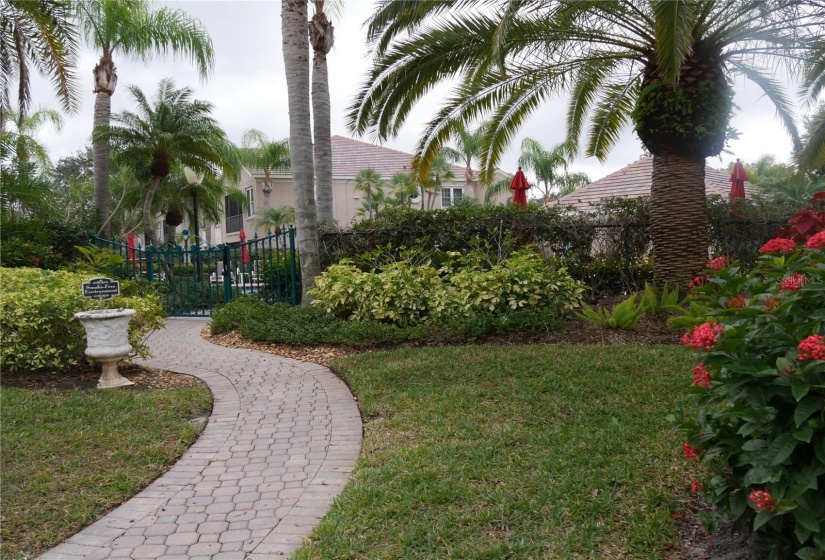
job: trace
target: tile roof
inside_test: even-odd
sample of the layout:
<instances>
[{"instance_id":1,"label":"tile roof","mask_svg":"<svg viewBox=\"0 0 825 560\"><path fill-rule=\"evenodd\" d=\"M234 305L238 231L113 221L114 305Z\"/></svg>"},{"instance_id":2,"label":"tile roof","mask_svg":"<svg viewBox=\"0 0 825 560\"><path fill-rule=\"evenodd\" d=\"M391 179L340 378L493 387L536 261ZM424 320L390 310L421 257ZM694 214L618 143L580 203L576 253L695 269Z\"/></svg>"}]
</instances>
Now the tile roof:
<instances>
[{"instance_id":1,"label":"tile roof","mask_svg":"<svg viewBox=\"0 0 825 560\"><path fill-rule=\"evenodd\" d=\"M390 179L395 173L404 172L409 172L413 155L411 154L334 134L331 138L333 177L354 178L360 170L370 167L374 169L385 179ZM453 164L452 169L456 176L454 180L464 182L464 168Z\"/></svg>"},{"instance_id":2,"label":"tile roof","mask_svg":"<svg viewBox=\"0 0 825 560\"><path fill-rule=\"evenodd\" d=\"M611 174L606 176L554 201L550 201L549 205L571 206L584 210L604 199L616 197L627 198L635 198L650 195L652 176L652 157L643 157L637 161ZM718 195L727 196L730 192L731 185L728 172L706 166L705 181L707 195ZM746 191L748 186L746 182Z\"/></svg>"}]
</instances>

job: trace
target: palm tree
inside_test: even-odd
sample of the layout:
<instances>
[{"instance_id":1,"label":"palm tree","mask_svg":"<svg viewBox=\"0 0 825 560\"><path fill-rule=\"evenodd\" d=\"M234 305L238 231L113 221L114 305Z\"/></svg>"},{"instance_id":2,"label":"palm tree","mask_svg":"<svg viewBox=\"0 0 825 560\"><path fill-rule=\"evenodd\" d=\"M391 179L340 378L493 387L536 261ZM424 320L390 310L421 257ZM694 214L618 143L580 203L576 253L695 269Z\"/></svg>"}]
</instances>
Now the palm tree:
<instances>
[{"instance_id":1,"label":"palm tree","mask_svg":"<svg viewBox=\"0 0 825 560\"><path fill-rule=\"evenodd\" d=\"M477 183L474 171L472 167L473 160L480 158L482 142L485 133L483 124L474 130L468 130L465 126L458 127L453 137L457 148L447 147L442 148L442 153L450 162L465 164L465 188L467 197L475 198L475 187Z\"/></svg>"},{"instance_id":2,"label":"palm tree","mask_svg":"<svg viewBox=\"0 0 825 560\"><path fill-rule=\"evenodd\" d=\"M302 285L302 305L309 305L310 301L306 292L314 286L314 278L320 274L320 264L317 215L315 201L313 152L311 131L309 90L310 82L308 53L309 49L307 29L307 8L305 0L282 0L281 23L283 53L287 85L290 131L290 157L294 191L297 234L296 242L300 258Z\"/></svg>"},{"instance_id":3,"label":"palm tree","mask_svg":"<svg viewBox=\"0 0 825 560\"><path fill-rule=\"evenodd\" d=\"M14 124L12 128L4 131L0 136L0 159L5 160L10 157L22 161L29 161L36 165L42 172L52 167L46 148L37 140L36 135L46 124L51 124L59 131L63 125L63 119L59 112L52 109L42 107L30 115L21 115L15 110L8 110L9 121Z\"/></svg>"},{"instance_id":4,"label":"palm tree","mask_svg":"<svg viewBox=\"0 0 825 560\"><path fill-rule=\"evenodd\" d=\"M421 183L423 192L427 195L426 205L423 196L421 202L421 209L433 209L435 205L435 200L441 193L444 184L453 182L455 178L455 174L450 164L444 154L441 151L434 159L426 174L424 179ZM421 168L417 168L416 174L421 177Z\"/></svg>"},{"instance_id":5,"label":"palm tree","mask_svg":"<svg viewBox=\"0 0 825 560\"><path fill-rule=\"evenodd\" d=\"M545 149L536 139L526 138L522 140L519 164L526 170L533 171L537 180L537 184L546 202L554 197L561 197L590 182L588 175L581 173L567 173L568 163L566 155L570 152L569 147L563 144L558 145L549 150Z\"/></svg>"},{"instance_id":6,"label":"palm tree","mask_svg":"<svg viewBox=\"0 0 825 560\"><path fill-rule=\"evenodd\" d=\"M312 110L314 141L314 153L316 180L316 194L318 217L319 222L330 225L333 221L331 130L330 101L327 56L334 44L334 28L325 12L326 0L314 0L315 12L309 23L309 33L310 43L314 52L312 67Z\"/></svg>"},{"instance_id":7,"label":"palm tree","mask_svg":"<svg viewBox=\"0 0 825 560\"><path fill-rule=\"evenodd\" d=\"M367 215L369 219L372 219L379 208L376 202L383 198L383 192L384 182L379 173L373 168L366 168L360 170L356 175L354 189L365 194L361 209L358 212L359 215Z\"/></svg>"},{"instance_id":8,"label":"palm tree","mask_svg":"<svg viewBox=\"0 0 825 560\"><path fill-rule=\"evenodd\" d=\"M501 154L522 123L551 97L564 91L571 96L567 112L567 143L576 147L589 121L586 154L604 160L625 126L632 123L644 145L654 157L651 196L651 223L657 283L686 284L707 260L707 212L704 187L705 157L718 154L724 146L733 109L731 79L735 74L751 80L772 100L785 127L798 143L792 108L779 84L772 77L776 67L813 59L823 36L821 0L794 2L691 0L620 0L608 2L584 2L577 0L492 0L475 4L400 0L381 3L369 22L368 35L374 46L374 64L347 115L352 131L385 140L398 131L410 113L410 108L439 82L458 78L453 93L424 129L415 152L423 170L430 166L441 147L460 127L480 118L488 118L489 127L482 146L482 182L491 177Z\"/></svg>"},{"instance_id":9,"label":"palm tree","mask_svg":"<svg viewBox=\"0 0 825 560\"><path fill-rule=\"evenodd\" d=\"M410 211L413 199L419 196L419 190L410 174L405 172L400 172L393 175L387 185L391 189L393 197L391 200L393 206Z\"/></svg>"},{"instance_id":10,"label":"palm tree","mask_svg":"<svg viewBox=\"0 0 825 560\"><path fill-rule=\"evenodd\" d=\"M256 129L251 129L244 132L242 137L241 160L245 165L263 170L264 176L264 181L262 189L265 197L264 204L265 208L269 208L269 196L272 190L271 173L277 170L288 170L290 165L289 143L287 139L279 141L270 139L262 132Z\"/></svg>"},{"instance_id":11,"label":"palm tree","mask_svg":"<svg viewBox=\"0 0 825 560\"><path fill-rule=\"evenodd\" d=\"M202 77L206 77L214 65L214 57L211 40L199 21L191 18L184 11L167 8L152 10L147 0L80 0L78 7L79 20L84 37L89 44L101 51L101 56L93 71L95 100L93 130L109 125L111 110L111 97L115 90L118 77L113 57L116 52L129 57L147 60L156 55L165 55L168 51L189 59L196 65ZM107 224L109 215L109 145L100 137L93 144L95 171L95 203L101 224ZM108 226L104 228L104 235L109 235Z\"/></svg>"},{"instance_id":12,"label":"palm tree","mask_svg":"<svg viewBox=\"0 0 825 560\"><path fill-rule=\"evenodd\" d=\"M159 83L154 99L150 102L140 88L133 86L128 88L137 106L137 113L126 111L112 116L113 126L99 130L94 140L110 142L115 149L117 161L134 169L138 176L147 176L149 186L143 201L144 232L147 246L154 244L155 222L153 211L153 200L162 180L166 178L176 165L187 166L207 178L216 177L220 171L230 180L237 180L240 172L240 163L236 149L228 140L225 134L211 114L212 104L193 99L193 91L189 88L175 89L173 81L166 79Z\"/></svg>"},{"instance_id":13,"label":"palm tree","mask_svg":"<svg viewBox=\"0 0 825 560\"><path fill-rule=\"evenodd\" d=\"M823 100L806 122L806 129L804 146L798 151L797 158L800 169L804 171L820 170L825 169L825 100ZM807 63L805 83L808 99L811 103L815 103L825 90L825 40L816 47L816 55Z\"/></svg>"},{"instance_id":14,"label":"palm tree","mask_svg":"<svg viewBox=\"0 0 825 560\"><path fill-rule=\"evenodd\" d=\"M256 228L265 228L269 231L280 231L283 226L293 224L295 220L295 209L291 206L285 205L275 208L269 207L265 208L260 211L260 216L255 224Z\"/></svg>"},{"instance_id":15,"label":"palm tree","mask_svg":"<svg viewBox=\"0 0 825 560\"><path fill-rule=\"evenodd\" d=\"M74 70L76 61L77 43L75 28L72 24L72 6L67 0L1 0L0 5L0 134L5 130L5 124L11 104L11 89L17 81L18 118L25 118L31 101L30 78L30 65L34 67L49 78L65 110L71 112L77 109L77 88Z\"/></svg>"}]
</instances>

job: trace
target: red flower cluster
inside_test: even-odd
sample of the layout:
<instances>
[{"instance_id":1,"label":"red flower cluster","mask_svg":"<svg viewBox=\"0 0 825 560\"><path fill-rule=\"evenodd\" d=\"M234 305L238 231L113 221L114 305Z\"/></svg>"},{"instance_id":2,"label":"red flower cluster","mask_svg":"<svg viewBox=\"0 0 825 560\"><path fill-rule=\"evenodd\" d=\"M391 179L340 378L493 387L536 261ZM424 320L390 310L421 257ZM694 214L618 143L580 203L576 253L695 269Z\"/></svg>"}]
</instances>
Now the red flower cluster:
<instances>
[{"instance_id":1,"label":"red flower cluster","mask_svg":"<svg viewBox=\"0 0 825 560\"><path fill-rule=\"evenodd\" d=\"M822 231L809 238L805 245L807 249L825 249L825 231Z\"/></svg>"},{"instance_id":2,"label":"red flower cluster","mask_svg":"<svg viewBox=\"0 0 825 560\"><path fill-rule=\"evenodd\" d=\"M711 260L706 264L706 268L715 271L719 271L725 268L728 264L730 259L726 256L721 256Z\"/></svg>"},{"instance_id":3,"label":"red flower cluster","mask_svg":"<svg viewBox=\"0 0 825 560\"><path fill-rule=\"evenodd\" d=\"M681 343L696 349L710 350L714 345L718 343L718 336L724 332L724 327L718 324L708 322L694 328L693 331L686 333L681 337Z\"/></svg>"},{"instance_id":4,"label":"red flower cluster","mask_svg":"<svg viewBox=\"0 0 825 560\"><path fill-rule=\"evenodd\" d=\"M690 490L692 494L696 494L702 492L703 488L700 482L699 482L695 480L691 482L691 488Z\"/></svg>"},{"instance_id":5,"label":"red flower cluster","mask_svg":"<svg viewBox=\"0 0 825 560\"><path fill-rule=\"evenodd\" d=\"M701 363L695 367L693 371L694 380L693 381L693 385L702 387L710 389L712 380L709 370L705 367L703 363Z\"/></svg>"},{"instance_id":6,"label":"red flower cluster","mask_svg":"<svg viewBox=\"0 0 825 560\"><path fill-rule=\"evenodd\" d=\"M807 283L804 275L798 273L794 273L794 274L784 279L781 284L781 292L790 292L797 291L803 287Z\"/></svg>"},{"instance_id":7,"label":"red flower cluster","mask_svg":"<svg viewBox=\"0 0 825 560\"><path fill-rule=\"evenodd\" d=\"M777 238L769 240L759 250L760 254L773 253L789 253L796 250L796 244L793 240L784 238Z\"/></svg>"},{"instance_id":8,"label":"red flower cluster","mask_svg":"<svg viewBox=\"0 0 825 560\"><path fill-rule=\"evenodd\" d=\"M698 458L702 455L695 447L690 446L688 442L684 442L683 446L684 456L688 459Z\"/></svg>"},{"instance_id":9,"label":"red flower cluster","mask_svg":"<svg viewBox=\"0 0 825 560\"><path fill-rule=\"evenodd\" d=\"M773 496L769 492L761 490L752 490L747 498L749 503L758 511L772 512L776 508L777 504Z\"/></svg>"},{"instance_id":10,"label":"red flower cluster","mask_svg":"<svg viewBox=\"0 0 825 560\"><path fill-rule=\"evenodd\" d=\"M692 281L690 281L688 285L690 288L702 286L705 284L710 277L705 275L703 276L699 276L695 277Z\"/></svg>"},{"instance_id":11,"label":"red flower cluster","mask_svg":"<svg viewBox=\"0 0 825 560\"><path fill-rule=\"evenodd\" d=\"M821 335L811 335L801 341L796 349L800 352L798 355L798 359L803 360L809 359L814 360L825 360L825 338Z\"/></svg>"},{"instance_id":12,"label":"red flower cluster","mask_svg":"<svg viewBox=\"0 0 825 560\"><path fill-rule=\"evenodd\" d=\"M732 308L743 308L747 305L748 297L743 294L738 294L728 299L727 303L727 307Z\"/></svg>"}]
</instances>

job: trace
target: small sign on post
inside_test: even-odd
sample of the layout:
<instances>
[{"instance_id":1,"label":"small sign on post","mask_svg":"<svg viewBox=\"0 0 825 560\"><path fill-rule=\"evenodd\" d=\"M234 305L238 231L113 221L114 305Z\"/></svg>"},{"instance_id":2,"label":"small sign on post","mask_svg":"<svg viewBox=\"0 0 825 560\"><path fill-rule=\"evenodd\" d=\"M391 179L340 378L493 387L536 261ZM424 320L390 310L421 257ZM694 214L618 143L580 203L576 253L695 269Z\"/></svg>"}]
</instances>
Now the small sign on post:
<instances>
[{"instance_id":1,"label":"small sign on post","mask_svg":"<svg viewBox=\"0 0 825 560\"><path fill-rule=\"evenodd\" d=\"M96 277L82 284L82 295L87 298L100 301L107 300L120 295L120 286L119 281L103 277Z\"/></svg>"}]
</instances>

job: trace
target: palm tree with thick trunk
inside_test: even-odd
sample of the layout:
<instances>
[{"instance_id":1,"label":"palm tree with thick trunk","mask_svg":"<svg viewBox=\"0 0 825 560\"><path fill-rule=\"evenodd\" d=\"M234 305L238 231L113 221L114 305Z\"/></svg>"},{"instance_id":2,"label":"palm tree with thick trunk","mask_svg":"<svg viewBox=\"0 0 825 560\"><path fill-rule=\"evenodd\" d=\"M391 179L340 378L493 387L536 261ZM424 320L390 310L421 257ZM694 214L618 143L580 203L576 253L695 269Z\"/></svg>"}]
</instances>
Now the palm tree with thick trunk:
<instances>
[{"instance_id":1,"label":"palm tree with thick trunk","mask_svg":"<svg viewBox=\"0 0 825 560\"><path fill-rule=\"evenodd\" d=\"M143 215L146 246L155 244L156 223L153 203L155 195L161 183L177 165L185 166L211 180L221 174L228 180L237 182L240 172L240 160L236 150L211 114L213 107L210 103L193 99L194 92L189 88L176 89L173 82L169 79L160 81L153 100L149 100L140 88L133 86L128 88L137 107L137 112L123 111L112 116L113 125L96 131L95 141L105 141L113 146L118 163L132 168L139 177L146 177L148 186L143 202Z\"/></svg>"},{"instance_id":2,"label":"palm tree with thick trunk","mask_svg":"<svg viewBox=\"0 0 825 560\"><path fill-rule=\"evenodd\" d=\"M74 112L77 108L78 97L76 79L74 74L77 52L76 30L73 24L73 6L66 0L1 0L0 5L0 133L4 132L11 105L11 91L16 81L17 115L21 122L27 115L31 100L30 76L32 66L49 79L65 111Z\"/></svg>"},{"instance_id":3,"label":"palm tree with thick trunk","mask_svg":"<svg viewBox=\"0 0 825 560\"><path fill-rule=\"evenodd\" d=\"M332 169L330 99L327 57L334 44L334 28L325 11L326 0L314 0L315 12L309 23L309 38L314 53L312 67L312 112L314 139L315 184L318 219L319 223L333 224L333 214Z\"/></svg>"},{"instance_id":4,"label":"palm tree with thick trunk","mask_svg":"<svg viewBox=\"0 0 825 560\"><path fill-rule=\"evenodd\" d=\"M374 63L347 116L352 130L385 140L400 129L415 103L441 81L455 81L454 90L423 131L416 150L418 165L425 170L459 128L483 118L490 124L482 145L482 182L491 177L504 150L525 120L558 93L569 93L566 142L575 148L587 128L586 154L604 160L625 126L631 124L654 159L651 195L651 228L656 282L685 285L707 260L707 213L704 181L705 157L721 153L733 112L731 79L738 75L753 81L776 106L777 113L795 142L799 142L791 104L773 74L777 66L792 66L814 57L823 35L821 0L795 2L752 0L619 0L607 2L585 2L577 0L487 0L474 3L398 1L381 3L369 23L368 35L374 46Z\"/></svg>"},{"instance_id":5,"label":"palm tree with thick trunk","mask_svg":"<svg viewBox=\"0 0 825 560\"><path fill-rule=\"evenodd\" d=\"M273 171L287 171L290 165L289 152L289 143L286 139L279 141L268 138L264 133L256 129L250 129L243 133L240 153L243 164L249 167L262 170L264 174L264 181L262 187L264 195L264 207L269 208L269 199L272 189L271 175Z\"/></svg>"},{"instance_id":6,"label":"palm tree with thick trunk","mask_svg":"<svg viewBox=\"0 0 825 560\"><path fill-rule=\"evenodd\" d=\"M147 0L80 0L78 4L79 21L86 41L101 52L100 60L93 70L95 100L93 130L109 126L111 111L111 99L117 84L118 77L113 55L118 54L147 61L157 55L164 55L169 51L194 63L202 77L206 78L214 65L214 57L211 40L208 34L199 21L188 16L184 11L167 8L152 10ZM104 234L109 235L108 223L109 211L109 146L103 139L93 142L93 152L95 175L95 203L100 221L104 226Z\"/></svg>"},{"instance_id":7,"label":"palm tree with thick trunk","mask_svg":"<svg viewBox=\"0 0 825 560\"><path fill-rule=\"evenodd\" d=\"M320 266L317 217L314 187L314 171L310 111L310 84L309 45L307 29L307 8L305 0L282 0L281 22L282 44L287 86L290 130L290 157L295 201L296 241L300 259L302 286L302 304L307 306L310 302L306 292L314 286L315 277L320 274Z\"/></svg>"}]
</instances>

